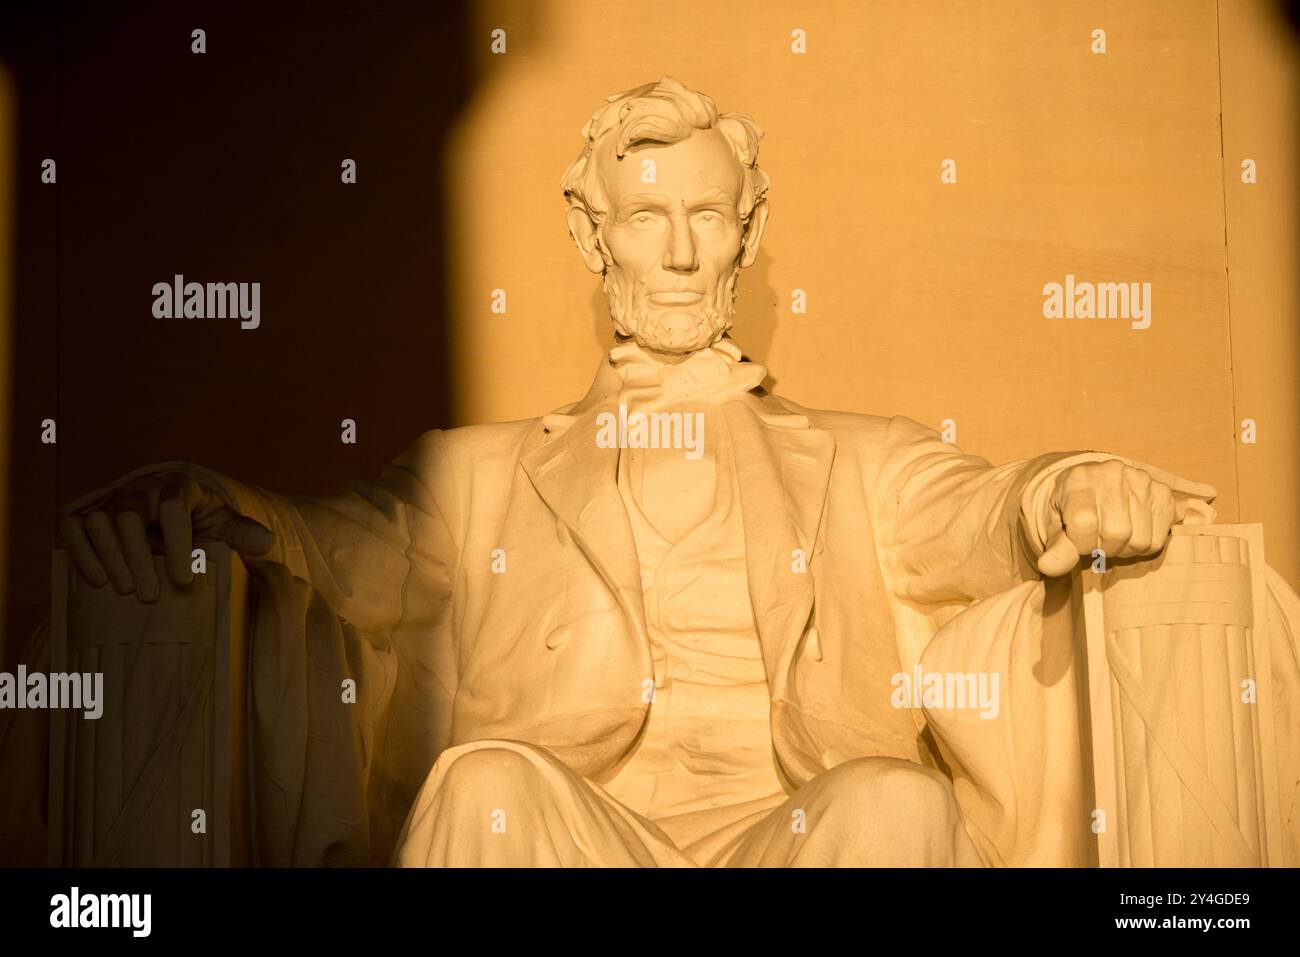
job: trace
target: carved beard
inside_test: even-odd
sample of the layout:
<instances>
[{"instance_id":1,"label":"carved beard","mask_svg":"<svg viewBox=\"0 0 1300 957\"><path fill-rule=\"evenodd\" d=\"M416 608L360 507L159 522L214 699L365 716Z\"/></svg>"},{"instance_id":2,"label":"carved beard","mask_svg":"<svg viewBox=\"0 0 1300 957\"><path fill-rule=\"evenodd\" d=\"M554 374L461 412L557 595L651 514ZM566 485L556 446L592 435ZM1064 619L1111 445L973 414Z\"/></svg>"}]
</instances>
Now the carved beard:
<instances>
[{"instance_id":1,"label":"carved beard","mask_svg":"<svg viewBox=\"0 0 1300 957\"><path fill-rule=\"evenodd\" d=\"M733 324L736 283L739 272L739 265L731 271L721 295L711 301L707 298L689 311L651 308L647 311L635 311L631 307L632 296L625 293L626 284L619 269L607 269L604 276L604 288L611 316L619 334L632 337L642 348L668 354L682 354L704 349L718 341Z\"/></svg>"}]
</instances>

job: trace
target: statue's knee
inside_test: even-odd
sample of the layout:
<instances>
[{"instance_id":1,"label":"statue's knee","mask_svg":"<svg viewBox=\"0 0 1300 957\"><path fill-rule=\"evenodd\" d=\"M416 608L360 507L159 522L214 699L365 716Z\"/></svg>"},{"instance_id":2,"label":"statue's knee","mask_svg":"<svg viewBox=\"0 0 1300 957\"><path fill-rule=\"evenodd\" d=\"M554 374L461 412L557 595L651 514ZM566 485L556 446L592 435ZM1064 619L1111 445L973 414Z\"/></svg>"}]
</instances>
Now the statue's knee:
<instances>
[{"instance_id":1,"label":"statue's knee","mask_svg":"<svg viewBox=\"0 0 1300 957\"><path fill-rule=\"evenodd\" d=\"M838 766L828 773L836 779L832 803L837 809L864 814L878 815L893 820L904 814L922 822L947 824L956 819L957 805L951 782L940 772L911 761L883 757L858 758Z\"/></svg>"},{"instance_id":2,"label":"statue's knee","mask_svg":"<svg viewBox=\"0 0 1300 957\"><path fill-rule=\"evenodd\" d=\"M529 755L510 748L488 744L453 748L439 757L409 823L397 861L404 866L477 866L488 864L511 866L530 862L531 847L526 838L531 826L547 813L550 796L542 773ZM525 840L510 840L522 834Z\"/></svg>"},{"instance_id":3,"label":"statue's knee","mask_svg":"<svg viewBox=\"0 0 1300 957\"><path fill-rule=\"evenodd\" d=\"M446 768L439 789L450 797L480 797L495 798L502 801L514 794L536 792L538 773L527 757L507 748L487 747L468 751L453 758Z\"/></svg>"}]
</instances>

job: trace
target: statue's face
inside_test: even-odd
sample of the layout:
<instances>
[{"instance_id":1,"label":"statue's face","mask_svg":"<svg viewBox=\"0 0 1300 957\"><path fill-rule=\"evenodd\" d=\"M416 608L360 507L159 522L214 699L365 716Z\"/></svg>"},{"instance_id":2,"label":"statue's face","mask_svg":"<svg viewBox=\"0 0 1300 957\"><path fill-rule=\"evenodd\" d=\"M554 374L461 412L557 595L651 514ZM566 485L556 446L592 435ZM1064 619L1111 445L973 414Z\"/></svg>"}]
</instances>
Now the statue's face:
<instances>
[{"instance_id":1,"label":"statue's face","mask_svg":"<svg viewBox=\"0 0 1300 957\"><path fill-rule=\"evenodd\" d=\"M596 159L610 205L601 237L613 262L605 268L605 289L616 328L646 348L662 353L681 354L704 348L718 340L731 325L734 287L739 268L744 230L737 210L743 188L743 170L724 137L715 129L695 131L690 137L670 146L643 148L627 152L621 161L614 156L613 136L597 148ZM646 171L646 160L653 160L653 183Z\"/></svg>"}]
</instances>

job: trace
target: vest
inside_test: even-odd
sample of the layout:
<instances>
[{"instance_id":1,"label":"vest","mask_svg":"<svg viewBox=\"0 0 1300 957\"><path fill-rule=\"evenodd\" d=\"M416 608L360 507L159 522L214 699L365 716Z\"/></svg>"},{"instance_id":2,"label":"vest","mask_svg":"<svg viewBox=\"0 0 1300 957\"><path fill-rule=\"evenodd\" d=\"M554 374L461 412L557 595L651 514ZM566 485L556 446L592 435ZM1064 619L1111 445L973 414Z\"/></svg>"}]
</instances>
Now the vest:
<instances>
[{"instance_id":1,"label":"vest","mask_svg":"<svg viewBox=\"0 0 1300 957\"><path fill-rule=\"evenodd\" d=\"M770 696L748 589L745 542L732 450L724 425L719 434L706 436L704 457L688 462L682 450L621 449L617 482L629 517L638 554L655 685L645 731L630 756L603 785L613 798L658 824L682 848L758 810L768 809L786 798L777 775L771 737ZM673 540L659 529L671 527L673 518L691 512L704 516ZM668 500L654 500L649 493L666 488L673 490ZM709 416L710 423L723 423L723 416Z\"/></svg>"}]
</instances>

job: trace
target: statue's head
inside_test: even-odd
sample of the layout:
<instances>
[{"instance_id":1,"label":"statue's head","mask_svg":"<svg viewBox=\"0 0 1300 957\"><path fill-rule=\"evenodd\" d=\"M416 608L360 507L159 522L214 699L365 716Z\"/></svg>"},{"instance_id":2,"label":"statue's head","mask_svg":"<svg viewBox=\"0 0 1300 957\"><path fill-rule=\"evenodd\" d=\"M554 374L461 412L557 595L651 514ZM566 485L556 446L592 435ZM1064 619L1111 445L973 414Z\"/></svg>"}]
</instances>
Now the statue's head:
<instances>
[{"instance_id":1,"label":"statue's head","mask_svg":"<svg viewBox=\"0 0 1300 957\"><path fill-rule=\"evenodd\" d=\"M738 270L754 262L767 216L768 177L756 164L761 131L750 117L735 112L719 115L712 100L666 76L660 81L610 96L583 128L584 149L562 177L568 228L590 271L601 275L617 334L635 339L642 347L669 356L680 356L713 344L731 327Z\"/></svg>"}]
</instances>

